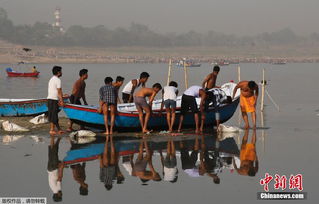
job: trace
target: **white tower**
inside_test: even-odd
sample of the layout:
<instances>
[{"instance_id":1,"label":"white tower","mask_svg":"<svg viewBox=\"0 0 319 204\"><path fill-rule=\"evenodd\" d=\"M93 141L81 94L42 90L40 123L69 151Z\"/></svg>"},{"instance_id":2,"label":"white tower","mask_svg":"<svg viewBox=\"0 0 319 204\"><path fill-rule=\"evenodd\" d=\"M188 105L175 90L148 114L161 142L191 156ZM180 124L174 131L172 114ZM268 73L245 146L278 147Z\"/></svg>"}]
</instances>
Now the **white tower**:
<instances>
[{"instance_id":1,"label":"white tower","mask_svg":"<svg viewBox=\"0 0 319 204\"><path fill-rule=\"evenodd\" d=\"M53 23L53 27L55 27L59 28L59 29L62 33L64 30L62 26L61 25L61 16L60 18L61 9L58 7L56 7L54 14L55 18L55 22Z\"/></svg>"}]
</instances>

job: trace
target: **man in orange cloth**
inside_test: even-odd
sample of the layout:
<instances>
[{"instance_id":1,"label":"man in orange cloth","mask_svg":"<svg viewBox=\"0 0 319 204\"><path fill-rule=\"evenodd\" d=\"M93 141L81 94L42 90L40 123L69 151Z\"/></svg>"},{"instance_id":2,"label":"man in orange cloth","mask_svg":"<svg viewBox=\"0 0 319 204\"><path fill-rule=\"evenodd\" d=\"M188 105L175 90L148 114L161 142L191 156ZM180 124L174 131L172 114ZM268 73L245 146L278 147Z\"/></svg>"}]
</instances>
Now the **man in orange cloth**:
<instances>
[{"instance_id":1,"label":"man in orange cloth","mask_svg":"<svg viewBox=\"0 0 319 204\"><path fill-rule=\"evenodd\" d=\"M233 99L235 95L238 88L239 89L241 90L240 97L240 105L242 113L243 118L245 123L245 129L246 129L250 128L247 113L251 113L252 120L254 130L256 127L256 104L258 96L259 88L258 90L258 85L253 81L242 81L238 83L233 92Z\"/></svg>"},{"instance_id":2,"label":"man in orange cloth","mask_svg":"<svg viewBox=\"0 0 319 204\"><path fill-rule=\"evenodd\" d=\"M256 145L255 147L256 141L256 130L253 130L251 141L250 143L247 143L248 139L249 131L250 130L246 129L245 134L242 140L242 143L240 153L240 167L237 167L236 162L233 160L234 167L238 173L238 174L243 175L251 176L255 176L258 171L259 161L258 163L258 158L256 152Z\"/></svg>"}]
</instances>

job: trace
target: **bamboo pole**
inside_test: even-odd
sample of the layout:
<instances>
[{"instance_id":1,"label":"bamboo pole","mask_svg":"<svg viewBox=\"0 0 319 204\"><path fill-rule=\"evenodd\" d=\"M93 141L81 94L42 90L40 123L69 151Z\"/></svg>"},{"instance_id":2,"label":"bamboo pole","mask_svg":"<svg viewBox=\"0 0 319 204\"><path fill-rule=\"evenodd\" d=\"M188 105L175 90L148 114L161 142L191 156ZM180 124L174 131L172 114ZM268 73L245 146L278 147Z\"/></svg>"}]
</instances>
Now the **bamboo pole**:
<instances>
[{"instance_id":1,"label":"bamboo pole","mask_svg":"<svg viewBox=\"0 0 319 204\"><path fill-rule=\"evenodd\" d=\"M260 109L262 113L264 110L264 102L265 88L265 69L263 69L262 76L262 87L261 102L261 106Z\"/></svg>"},{"instance_id":2,"label":"bamboo pole","mask_svg":"<svg viewBox=\"0 0 319 204\"><path fill-rule=\"evenodd\" d=\"M238 84L241 80L241 73L240 66L238 66ZM241 117L241 111L239 111L238 116L238 124L239 128L241 124L241 119L242 115Z\"/></svg>"},{"instance_id":3,"label":"bamboo pole","mask_svg":"<svg viewBox=\"0 0 319 204\"><path fill-rule=\"evenodd\" d=\"M169 59L169 64L168 73L167 82L167 86L168 86L171 79L171 75L172 63L171 59Z\"/></svg>"},{"instance_id":4,"label":"bamboo pole","mask_svg":"<svg viewBox=\"0 0 319 204\"><path fill-rule=\"evenodd\" d=\"M241 73L240 66L238 66L238 84L241 80Z\"/></svg>"},{"instance_id":5,"label":"bamboo pole","mask_svg":"<svg viewBox=\"0 0 319 204\"><path fill-rule=\"evenodd\" d=\"M184 70L184 75L185 85L185 89L188 89L188 77L186 64L186 60L183 60Z\"/></svg>"},{"instance_id":6,"label":"bamboo pole","mask_svg":"<svg viewBox=\"0 0 319 204\"><path fill-rule=\"evenodd\" d=\"M265 89L265 92L271 101L276 107L279 112L280 112L280 107L279 106L270 95L268 91Z\"/></svg>"}]
</instances>

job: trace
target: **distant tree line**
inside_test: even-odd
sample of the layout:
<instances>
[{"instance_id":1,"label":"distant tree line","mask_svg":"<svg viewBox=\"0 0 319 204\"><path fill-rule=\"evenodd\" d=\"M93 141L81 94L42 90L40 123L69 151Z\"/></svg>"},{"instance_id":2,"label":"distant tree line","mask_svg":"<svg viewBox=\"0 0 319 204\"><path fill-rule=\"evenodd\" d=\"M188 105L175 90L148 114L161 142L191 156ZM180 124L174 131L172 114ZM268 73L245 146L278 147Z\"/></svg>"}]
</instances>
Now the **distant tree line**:
<instances>
[{"instance_id":1,"label":"distant tree line","mask_svg":"<svg viewBox=\"0 0 319 204\"><path fill-rule=\"evenodd\" d=\"M319 42L319 33L314 33L309 36L304 37L298 36L290 29L286 28L277 32L270 33L266 32L258 35L252 36L239 37L234 35L228 35L213 31L209 31L203 34L195 31L190 31L186 33L179 34L173 33L160 34L150 30L147 26L135 23L132 23L129 28L123 28L109 29L102 25L91 27L86 27L78 25L71 26L63 33L48 23L37 22L32 25L14 25L12 21L8 18L7 13L4 9L0 8L0 38L9 42L27 45L56 46L78 46L101 47L139 46L148 47L176 47L199 46L245 46L268 45L279 45L292 44L309 43L311 44Z\"/></svg>"}]
</instances>

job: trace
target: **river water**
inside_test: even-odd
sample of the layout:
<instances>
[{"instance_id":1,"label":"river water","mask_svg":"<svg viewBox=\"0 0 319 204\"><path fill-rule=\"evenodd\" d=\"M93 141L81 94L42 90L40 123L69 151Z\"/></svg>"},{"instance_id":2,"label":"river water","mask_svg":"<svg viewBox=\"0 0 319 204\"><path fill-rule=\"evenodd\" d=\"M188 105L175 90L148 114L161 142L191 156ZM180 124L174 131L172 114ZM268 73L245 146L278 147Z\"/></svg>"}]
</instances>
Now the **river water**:
<instances>
[{"instance_id":1,"label":"river water","mask_svg":"<svg viewBox=\"0 0 319 204\"><path fill-rule=\"evenodd\" d=\"M303 192L307 192L307 200L298 202L318 203L317 191L318 153L319 91L318 87L319 64L291 64L281 65L259 64L241 64L241 80L250 80L261 81L263 67L268 82L266 89L270 95L280 107L279 112L266 94L265 99L265 111L264 116L265 128L257 128L256 135L256 150L258 158L259 167L255 176L241 175L228 164L234 157L238 157L246 132L250 143L255 131L243 132L232 135L227 139L218 139L213 135L198 136L194 135L173 137L176 153L178 177L176 182L165 181L159 152L162 151L165 157L169 141L172 137L154 134L144 141L129 135L114 136L115 149L121 153L122 142L129 144L129 149L136 151L141 143L146 144L153 152L151 159L155 170L163 180L158 182L151 180L144 184L139 178L130 175L123 165L122 156L119 156L118 166L125 179L121 184L117 184L116 178L113 184L113 188L108 192L99 178L100 166L98 157L86 162L85 172L86 176L85 182L88 186L88 196L79 195L80 184L74 179L72 168L64 168L62 183L63 203L99 203L103 202L124 203L211 203L215 202L228 203L232 202L241 203L270 202L275 203L280 201L257 201L257 192L264 192L264 186L260 185L260 181L268 173L274 177L278 174L287 177L287 189L274 189L275 180L270 181L269 191L276 192L299 192L298 188L289 190L289 179L291 175L302 174ZM51 190L48 183L47 165L48 161L48 146L50 142L50 137L46 132L33 129L31 133L15 135L1 132L0 157L0 197L46 197L48 203L53 203ZM167 65L163 64L62 64L63 69L62 84L64 93L70 93L73 83L78 77L78 71L82 68L87 68L89 72L86 94L89 104L96 104L98 100L98 90L106 76L110 76L114 78L118 75L125 77L125 82L137 77L143 71L149 72L151 76L147 84L149 86L156 82L166 83L167 75ZM42 98L47 96L47 83L51 76L52 64L37 64L37 68L41 72L39 78L7 78L3 68L0 72L0 98ZM86 152L85 148L95 150L102 154L105 138L101 137L91 145L77 146L70 142L67 135L63 135L59 145L59 159L63 161L73 148ZM201 175L196 174L196 170L202 169L200 155L209 155L215 163L214 167L220 180L220 184L216 184L208 173ZM199 140L198 155L198 160L193 169L195 174L190 174L185 168L185 155L181 156L181 148L194 152L196 139ZM200 85L202 80L213 68L207 64L203 64L201 68L189 68L189 85ZM222 67L216 84L220 85L231 80L238 81L237 65ZM172 79L178 82L180 93L184 90L183 69L173 68ZM235 126L243 126L242 122L238 123L238 110L233 117L225 124ZM258 112L258 127L260 127L261 117ZM137 153L134 154L133 161L137 159ZM10 65L0 65L5 68ZM26 67L19 70L30 69ZM219 169L217 164L221 164Z\"/></svg>"}]
</instances>

